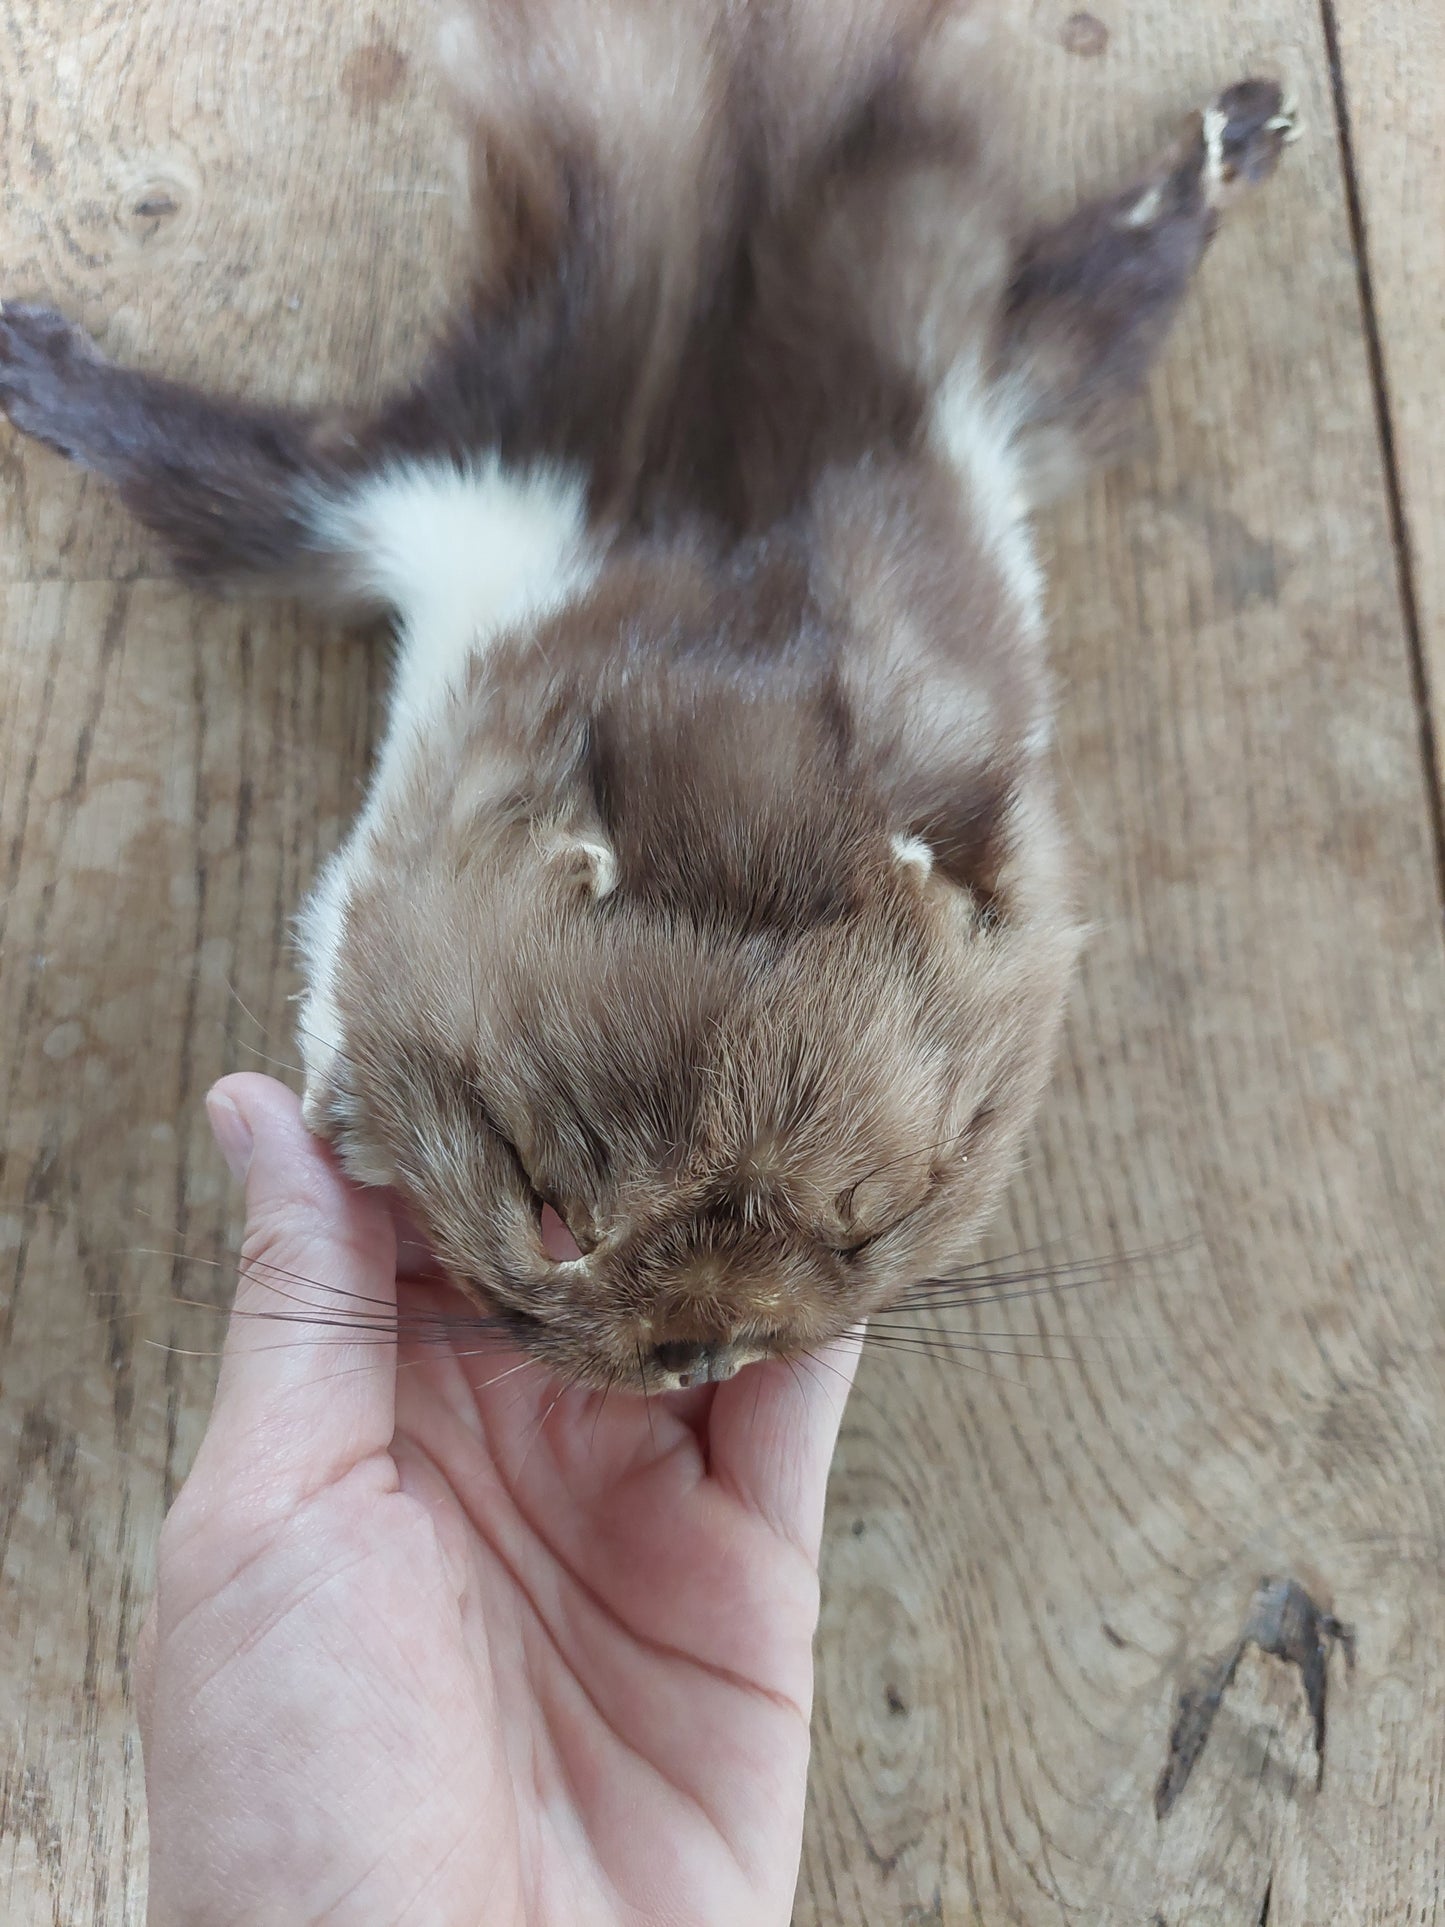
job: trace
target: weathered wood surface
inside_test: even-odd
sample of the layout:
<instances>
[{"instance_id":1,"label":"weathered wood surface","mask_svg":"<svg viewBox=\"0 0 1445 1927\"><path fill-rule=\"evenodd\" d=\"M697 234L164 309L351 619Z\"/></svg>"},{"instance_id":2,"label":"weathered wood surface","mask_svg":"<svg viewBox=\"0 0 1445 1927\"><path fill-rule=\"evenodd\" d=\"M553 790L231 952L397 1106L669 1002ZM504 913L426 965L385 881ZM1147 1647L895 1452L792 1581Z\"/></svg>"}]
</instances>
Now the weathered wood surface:
<instances>
[{"instance_id":1,"label":"weathered wood surface","mask_svg":"<svg viewBox=\"0 0 1445 1927\"><path fill-rule=\"evenodd\" d=\"M1329 21L1337 59L1338 108L1348 129L1350 174L1369 296L1376 321L1377 387L1392 474L1402 595L1407 621L1415 626L1422 665L1422 696L1432 716L1436 782L1440 781L1440 741L1445 735L1445 325L1445 85L1445 8L1414 0L1337 0Z\"/></svg>"},{"instance_id":2,"label":"weathered wood surface","mask_svg":"<svg viewBox=\"0 0 1445 1927\"><path fill-rule=\"evenodd\" d=\"M1188 1249L979 1313L979 1346L1067 1359L875 1356L866 1364L837 1465L820 1655L814 1795L797 1916L805 1927L1054 1923L1245 1927L1445 1920L1445 1349L1442 1345L1445 979L1416 691L1322 17L1303 0L1100 10L1018 0L1014 65L1025 167L1056 200L1133 162L1188 104L1248 67L1283 66L1310 128L1277 183L1223 236L1152 397L1150 449L1050 523L1064 767L1086 857L1095 936L1050 1111L996 1243L1069 1262L1193 1240ZM288 610L208 606L170 585L104 494L7 436L0 444L0 1105L0 1244L6 1276L0 1476L0 1913L16 1926L141 1920L145 1826L125 1675L159 1519L203 1422L217 1319L175 1296L223 1300L231 1199L199 1119L199 1096L220 1070L289 1054L282 924L354 804L380 679L374 652ZM452 254L449 158L418 63L415 8L73 1L0 13L0 252L6 292L49 292L135 358L275 395L375 387L443 301ZM1427 399L1440 238L1416 213L1439 187L1418 141L1400 142L1377 80L1385 52L1420 117L1428 0L1340 11L1348 103L1412 555L1443 553ZM1354 1630L1355 1669L1330 1649L1322 1780L1298 1641L1244 1644L1186 1784L1157 1819L1178 1697L1235 1657L1265 1579L1289 1580Z\"/></svg>"}]
</instances>

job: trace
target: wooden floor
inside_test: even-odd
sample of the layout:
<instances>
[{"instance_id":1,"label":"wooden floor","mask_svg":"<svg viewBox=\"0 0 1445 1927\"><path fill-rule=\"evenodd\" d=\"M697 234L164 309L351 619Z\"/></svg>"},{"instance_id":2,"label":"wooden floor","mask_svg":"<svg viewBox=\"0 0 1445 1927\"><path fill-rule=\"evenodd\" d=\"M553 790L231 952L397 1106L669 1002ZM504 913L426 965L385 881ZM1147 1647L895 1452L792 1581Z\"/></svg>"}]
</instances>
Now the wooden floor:
<instances>
[{"instance_id":1,"label":"wooden floor","mask_svg":"<svg viewBox=\"0 0 1445 1927\"><path fill-rule=\"evenodd\" d=\"M1188 106L1248 69L1284 72L1307 127L1277 183L1222 236L1152 396L1149 447L1048 525L1066 787L1087 860L1094 937L1051 1104L996 1245L1078 1268L1041 1295L1004 1294L952 1362L881 1353L866 1362L835 1472L800 1927L1128 1923L1130 1927L1294 1927L1445 1921L1445 1008L1439 774L1445 695L1445 15L1435 0L1096 0L1017 0L1012 36L1021 164L1051 202L1124 169ZM162 1511L189 1463L208 1401L235 1203L201 1121L200 1095L219 1072L290 1055L284 922L356 804L382 677L376 648L284 610L208 606L173 586L104 492L0 435L0 1045L4 1379L0 1447L0 1913L11 1927L142 1920L146 1828L126 1669ZM0 6L0 270L5 294L49 294L126 357L278 398L372 393L407 361L445 299L455 261L451 162L420 61L421 11L403 0L5 1Z\"/></svg>"}]
</instances>

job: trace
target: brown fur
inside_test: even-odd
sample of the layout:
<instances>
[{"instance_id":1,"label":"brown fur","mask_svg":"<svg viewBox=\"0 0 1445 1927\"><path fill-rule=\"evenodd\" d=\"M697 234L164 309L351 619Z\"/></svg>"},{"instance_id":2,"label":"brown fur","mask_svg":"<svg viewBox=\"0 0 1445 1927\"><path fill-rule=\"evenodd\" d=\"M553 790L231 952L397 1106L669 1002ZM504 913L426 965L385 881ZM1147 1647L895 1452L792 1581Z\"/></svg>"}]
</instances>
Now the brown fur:
<instances>
[{"instance_id":1,"label":"brown fur","mask_svg":"<svg viewBox=\"0 0 1445 1927\"><path fill-rule=\"evenodd\" d=\"M826 1342L907 1287L954 1270L1004 1184L1047 1077L1079 937L1047 763L1048 685L1015 526L1024 503L1100 448L1134 392L1213 229L1224 180L1268 174L1283 138L1277 89L1252 82L1221 98L1224 149L1193 128L1140 184L1020 243L983 134L941 54L963 11L928 0L531 0L476 0L456 19L448 65L470 133L480 265L454 325L406 394L365 423L261 415L115 369L45 310L9 309L0 323L0 395L16 424L111 475L193 574L366 581L366 557L329 551L304 507L405 456L563 463L583 472L600 569L558 614L479 653L422 738L397 751L360 845L332 986L340 1045L309 1038L308 1114L362 1179L398 1184L452 1272L564 1375L643 1388ZM540 1202L558 1210L587 1255L559 1265L540 1242ZM940 390L963 382L963 450L940 431Z\"/></svg>"},{"instance_id":2,"label":"brown fur","mask_svg":"<svg viewBox=\"0 0 1445 1927\"><path fill-rule=\"evenodd\" d=\"M369 884L353 899L337 992L346 1043L322 1109L344 1155L399 1182L455 1271L542 1324L532 1341L563 1368L636 1380L639 1342L735 1345L784 1334L792 1347L831 1338L899 1287L954 1262L992 1203L1044 1083L1077 940L1054 855L1051 807L1041 773L940 770L915 800L905 729L857 712L838 667L841 637L798 606L798 557L760 555L745 583L727 591L671 557L603 587L528 648L498 652L455 708L451 744L426 743L372 852ZM542 825L606 837L621 880L603 903L551 858ZM948 860L923 881L890 856L889 834L914 817L954 825ZM591 1255L585 1285L541 1256L536 1198L552 1201ZM635 635L636 664L612 643L619 614L642 609L659 627ZM755 660L782 656L812 627L813 646L789 671L754 682ZM988 874L988 910L961 884L974 862ZM458 796L458 771L482 783Z\"/></svg>"}]
</instances>

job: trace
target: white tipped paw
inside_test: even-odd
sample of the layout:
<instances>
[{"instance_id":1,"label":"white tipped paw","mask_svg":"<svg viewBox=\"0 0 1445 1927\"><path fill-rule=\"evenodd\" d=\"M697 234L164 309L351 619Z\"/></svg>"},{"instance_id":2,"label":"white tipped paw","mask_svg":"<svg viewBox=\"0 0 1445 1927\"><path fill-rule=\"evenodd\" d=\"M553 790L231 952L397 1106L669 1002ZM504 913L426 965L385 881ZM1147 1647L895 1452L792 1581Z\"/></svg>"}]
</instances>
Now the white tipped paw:
<instances>
[{"instance_id":1,"label":"white tipped paw","mask_svg":"<svg viewBox=\"0 0 1445 1927\"><path fill-rule=\"evenodd\" d=\"M1278 113L1264 123L1266 131L1277 133L1282 145L1292 145L1302 137L1304 129L1298 110L1298 104L1294 96L1285 96Z\"/></svg>"},{"instance_id":2,"label":"white tipped paw","mask_svg":"<svg viewBox=\"0 0 1445 1927\"><path fill-rule=\"evenodd\" d=\"M1299 123L1292 104L1286 102L1277 83L1250 78L1225 90L1205 109L1200 121L1203 146L1202 185L1207 205L1218 210L1227 207L1246 192L1269 178L1276 168L1283 147L1299 137Z\"/></svg>"}]
</instances>

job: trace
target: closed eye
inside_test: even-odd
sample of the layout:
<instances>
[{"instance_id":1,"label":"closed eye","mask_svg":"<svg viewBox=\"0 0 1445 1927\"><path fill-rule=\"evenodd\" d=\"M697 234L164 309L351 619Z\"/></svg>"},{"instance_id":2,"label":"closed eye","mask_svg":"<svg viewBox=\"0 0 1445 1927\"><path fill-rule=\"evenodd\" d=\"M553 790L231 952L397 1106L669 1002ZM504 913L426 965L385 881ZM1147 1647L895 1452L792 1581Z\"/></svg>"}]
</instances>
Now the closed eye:
<instances>
[{"instance_id":1,"label":"closed eye","mask_svg":"<svg viewBox=\"0 0 1445 1927\"><path fill-rule=\"evenodd\" d=\"M846 1245L835 1245L830 1247L838 1257L845 1259L854 1259L863 1255L891 1231L898 1227L894 1224Z\"/></svg>"}]
</instances>

